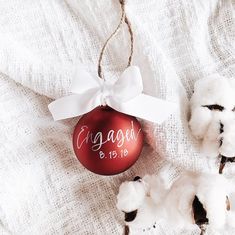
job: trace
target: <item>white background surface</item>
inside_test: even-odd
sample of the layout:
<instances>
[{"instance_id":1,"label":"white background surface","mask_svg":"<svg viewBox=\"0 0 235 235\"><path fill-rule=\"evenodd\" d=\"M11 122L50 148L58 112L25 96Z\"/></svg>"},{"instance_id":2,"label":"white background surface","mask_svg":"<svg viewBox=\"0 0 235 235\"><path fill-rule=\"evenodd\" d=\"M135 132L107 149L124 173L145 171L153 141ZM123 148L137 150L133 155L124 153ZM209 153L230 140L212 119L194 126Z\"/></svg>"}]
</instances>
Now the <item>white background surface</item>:
<instances>
[{"instance_id":1,"label":"white background surface","mask_svg":"<svg viewBox=\"0 0 235 235\"><path fill-rule=\"evenodd\" d=\"M85 170L78 162L73 153L71 142L71 135L77 119L58 122L53 121L47 107L53 98L57 98L68 93L74 70L81 63L89 72L96 73L98 56L104 41L115 28L120 16L119 1L109 0L50 0L8 0L0 2L0 222L2 233L19 234L121 234L123 227L123 215L118 212L115 206L115 196L121 182L130 179L137 174L156 173L169 162L175 166L170 167L168 177L171 181L178 173L178 167L200 171L217 172L217 163L209 161L198 154L198 145L189 132L187 122L188 114L187 103L192 94L194 81L208 75L218 74L234 79L235 69L235 0L158 0L128 0L126 5L128 15L133 27L135 38L134 64L140 67L144 82L144 90L147 94L177 102L181 110L161 126L157 126L144 122L144 128L147 133L147 141L152 147L146 146L139 161L129 170L123 174L112 177L97 176ZM125 67L128 58L129 36L126 27L107 50L104 63L105 77L115 79ZM173 233L165 220L156 230L156 234L179 234L179 232ZM226 166L225 173L230 174L234 172L234 167ZM182 234L192 234L185 230Z\"/></svg>"}]
</instances>

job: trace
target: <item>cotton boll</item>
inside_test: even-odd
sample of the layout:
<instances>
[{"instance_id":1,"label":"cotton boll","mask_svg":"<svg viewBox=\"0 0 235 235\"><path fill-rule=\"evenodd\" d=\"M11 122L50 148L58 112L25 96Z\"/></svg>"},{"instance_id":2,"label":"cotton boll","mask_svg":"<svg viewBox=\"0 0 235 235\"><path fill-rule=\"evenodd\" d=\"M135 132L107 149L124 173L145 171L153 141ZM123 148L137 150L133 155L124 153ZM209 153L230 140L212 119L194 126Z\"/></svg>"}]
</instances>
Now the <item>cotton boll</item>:
<instances>
[{"instance_id":1,"label":"cotton boll","mask_svg":"<svg viewBox=\"0 0 235 235\"><path fill-rule=\"evenodd\" d=\"M229 211L227 213L227 225L233 228L235 228L235 212Z\"/></svg>"},{"instance_id":2,"label":"cotton boll","mask_svg":"<svg viewBox=\"0 0 235 235\"><path fill-rule=\"evenodd\" d=\"M134 229L134 230L143 228L152 227L154 223L166 218L165 213L164 207L161 205L160 207L159 205L157 206L150 197L145 197L145 198L142 204L138 209L137 215L133 221L125 223L131 228L129 229Z\"/></svg>"},{"instance_id":3,"label":"cotton boll","mask_svg":"<svg viewBox=\"0 0 235 235\"><path fill-rule=\"evenodd\" d=\"M181 195L179 198L178 202L178 206L179 216L178 215L179 220L174 222L177 222L179 226L181 220L181 224L190 224L194 223L194 220L192 216L192 200L194 199L195 193L195 188L193 185L189 184L185 186L188 188L186 189L181 191ZM174 216L173 213L172 216Z\"/></svg>"},{"instance_id":4,"label":"cotton boll","mask_svg":"<svg viewBox=\"0 0 235 235\"><path fill-rule=\"evenodd\" d=\"M216 141L205 138L202 143L201 150L202 151L204 155L209 156L211 158L217 158L219 154L218 147L219 149L219 141Z\"/></svg>"},{"instance_id":5,"label":"cotton boll","mask_svg":"<svg viewBox=\"0 0 235 235\"><path fill-rule=\"evenodd\" d=\"M217 156L220 154L227 157L231 157L235 156L235 114L232 112L226 110L222 112L214 112L209 125L206 133L202 142L202 149L204 153L210 156Z\"/></svg>"},{"instance_id":6,"label":"cotton boll","mask_svg":"<svg viewBox=\"0 0 235 235\"><path fill-rule=\"evenodd\" d=\"M220 128L221 124L219 119L215 117L213 117L211 122L208 126L208 128L203 139L202 144L202 149L203 153L210 156L211 157L216 157L219 155L219 151L218 151L220 144Z\"/></svg>"},{"instance_id":7,"label":"cotton boll","mask_svg":"<svg viewBox=\"0 0 235 235\"><path fill-rule=\"evenodd\" d=\"M189 122L189 126L195 138L199 139L203 139L204 136L207 130L208 126L211 121L212 117L212 112L206 108L204 107L199 106L192 110L191 117Z\"/></svg>"},{"instance_id":8,"label":"cotton boll","mask_svg":"<svg viewBox=\"0 0 235 235\"><path fill-rule=\"evenodd\" d=\"M229 195L228 193L230 205L230 211L227 211L227 217L226 221L228 226L234 228L235 228L235 193L234 189L235 191L234 184L234 179L231 179L227 182L229 183L227 187L228 189Z\"/></svg>"},{"instance_id":9,"label":"cotton boll","mask_svg":"<svg viewBox=\"0 0 235 235\"><path fill-rule=\"evenodd\" d=\"M152 187L153 182L155 181L156 175L145 175L142 179L142 183L145 185L146 195L150 196L148 195L150 195L150 191Z\"/></svg>"},{"instance_id":10,"label":"cotton boll","mask_svg":"<svg viewBox=\"0 0 235 235\"><path fill-rule=\"evenodd\" d=\"M117 196L117 208L125 213L125 224L129 227L129 231L135 234L136 231L140 232L146 229L147 232L150 228L154 229L158 221L164 218L166 218L165 213L164 204L158 205L154 202L152 198L148 195L149 191L153 185L156 178L158 177L154 176L146 175L141 181L137 181L125 182L120 186L118 195ZM129 217L132 212L131 218ZM161 191L161 188L158 189ZM134 217L133 215L134 212Z\"/></svg>"},{"instance_id":11,"label":"cotton boll","mask_svg":"<svg viewBox=\"0 0 235 235\"><path fill-rule=\"evenodd\" d=\"M147 175L143 177L143 182L148 185L149 186L147 186L149 190L147 194L147 195L151 197L155 204L159 204L162 203L168 191L168 189L164 180L161 176L162 175Z\"/></svg>"},{"instance_id":12,"label":"cotton boll","mask_svg":"<svg viewBox=\"0 0 235 235\"><path fill-rule=\"evenodd\" d=\"M235 106L235 82L227 78L219 76L210 76L210 77L199 80L195 83L194 89L194 93L190 101L191 111L191 117L189 123L190 128L193 134L197 139L202 140L202 152L206 155L212 157L217 157L220 153L227 157L231 157L235 156L235 141L232 140L235 138L234 132L235 128L234 129L233 119L235 119L235 114L233 110ZM223 133L221 133L221 123L224 128Z\"/></svg>"},{"instance_id":13,"label":"cotton boll","mask_svg":"<svg viewBox=\"0 0 235 235\"><path fill-rule=\"evenodd\" d=\"M235 155L235 120L233 119L234 120L229 120L225 122L223 122L224 128L223 126L224 131L225 132L221 133L220 137L222 140L222 144L220 148L219 149L220 154L227 157L234 157Z\"/></svg>"},{"instance_id":14,"label":"cotton boll","mask_svg":"<svg viewBox=\"0 0 235 235\"><path fill-rule=\"evenodd\" d=\"M213 111L204 106L209 105L217 104L224 107L231 106L230 94L232 93L231 89L227 81L220 77L216 77L214 78L210 77L208 78L199 80L195 83L193 95L190 101L191 111L191 117L189 123L190 129L192 130L192 134L198 139L203 139L209 125L212 121L212 117L215 115L216 111Z\"/></svg>"},{"instance_id":15,"label":"cotton boll","mask_svg":"<svg viewBox=\"0 0 235 235\"><path fill-rule=\"evenodd\" d=\"M208 225L206 228L205 234L202 235L221 235L224 233L220 233L223 231L218 231L218 229L216 229L212 226Z\"/></svg>"},{"instance_id":16,"label":"cotton boll","mask_svg":"<svg viewBox=\"0 0 235 235\"><path fill-rule=\"evenodd\" d=\"M234 78L228 78L228 83L229 81L230 86L234 91L235 89L235 82ZM235 95L235 94L234 93L234 95Z\"/></svg>"},{"instance_id":17,"label":"cotton boll","mask_svg":"<svg viewBox=\"0 0 235 235\"><path fill-rule=\"evenodd\" d=\"M230 83L228 79L224 77L218 76L210 76L210 77L199 80L195 83L194 88L194 93L191 99L191 101L192 107L204 105L218 104L229 109L232 109L234 105L234 99L235 95Z\"/></svg>"},{"instance_id":18,"label":"cotton boll","mask_svg":"<svg viewBox=\"0 0 235 235\"><path fill-rule=\"evenodd\" d=\"M130 212L135 210L139 208L142 204L146 195L146 191L145 187L143 183L138 181L129 181L131 182L126 182L122 183L119 189L119 192L117 196L117 208L122 211L126 212Z\"/></svg>"},{"instance_id":19,"label":"cotton boll","mask_svg":"<svg viewBox=\"0 0 235 235\"><path fill-rule=\"evenodd\" d=\"M211 191L207 191L207 196L206 200L204 197L204 201L201 197L203 195L200 193L197 194L199 199L203 204L203 205L207 212L207 217L209 218L209 222L211 226L217 229L221 229L225 225L226 219L226 195L224 195L221 191L217 190L209 190ZM205 196L204 194L203 197Z\"/></svg>"},{"instance_id":20,"label":"cotton boll","mask_svg":"<svg viewBox=\"0 0 235 235\"><path fill-rule=\"evenodd\" d=\"M181 228L190 224L193 224L192 209L192 202L195 195L196 190L195 185L195 179L194 174L190 174L188 173L179 177L173 184L165 200L165 206L167 213L169 223L171 223L174 227Z\"/></svg>"},{"instance_id":21,"label":"cotton boll","mask_svg":"<svg viewBox=\"0 0 235 235\"><path fill-rule=\"evenodd\" d=\"M203 175L198 178L198 180L197 185L198 183L196 194L205 209L207 213L207 218L209 219L209 223L213 228L220 229L225 225L226 221L227 212L226 207L226 196L229 195L229 186L228 182L224 176L222 175Z\"/></svg>"},{"instance_id":22,"label":"cotton boll","mask_svg":"<svg viewBox=\"0 0 235 235\"><path fill-rule=\"evenodd\" d=\"M226 203L227 197L231 194L233 187L233 182L231 182L222 175L201 174L185 172L172 184L167 184L161 175L154 176L148 175L144 177L141 181L124 182L120 187L117 199L118 199L117 206L119 210L126 212L131 212L136 211L135 217L132 220L126 221L126 225L128 225L131 231L143 231L143 228L149 228L163 219L167 221L174 229L185 228L196 223L193 212L193 202L196 195L206 212L206 217L209 220L208 231L216 231L223 231L225 224L233 224L234 218L234 214L227 210Z\"/></svg>"},{"instance_id":23,"label":"cotton boll","mask_svg":"<svg viewBox=\"0 0 235 235\"><path fill-rule=\"evenodd\" d=\"M168 221L175 227L183 227L195 223L192 208L192 204L196 195L206 211L209 221L209 225L214 229L221 229L225 225L227 217L226 202L226 196L230 194L231 189L231 185L228 181L223 175L197 174L190 173L186 173L179 177L172 186L168 193L164 202L167 214Z\"/></svg>"},{"instance_id":24,"label":"cotton boll","mask_svg":"<svg viewBox=\"0 0 235 235\"><path fill-rule=\"evenodd\" d=\"M163 190L159 190L159 188L157 187L153 187L155 188L152 188L150 192L150 196L154 202L155 204L159 204L163 202L164 199L165 201L165 198L164 198L166 195L167 191Z\"/></svg>"}]
</instances>

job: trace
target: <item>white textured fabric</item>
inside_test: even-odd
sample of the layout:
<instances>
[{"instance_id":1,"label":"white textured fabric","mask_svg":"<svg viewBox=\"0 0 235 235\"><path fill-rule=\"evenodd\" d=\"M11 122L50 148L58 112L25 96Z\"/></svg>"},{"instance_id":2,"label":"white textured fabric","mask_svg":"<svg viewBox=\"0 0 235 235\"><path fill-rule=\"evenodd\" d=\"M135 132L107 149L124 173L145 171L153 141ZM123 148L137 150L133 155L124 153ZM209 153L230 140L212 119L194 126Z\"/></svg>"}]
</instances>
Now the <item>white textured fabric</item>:
<instances>
[{"instance_id":1,"label":"white textured fabric","mask_svg":"<svg viewBox=\"0 0 235 235\"><path fill-rule=\"evenodd\" d=\"M188 99L192 94L194 81L209 75L217 74L233 79L235 74L235 0L127 0L127 13L132 24L135 37L134 64L140 67L144 81L144 93L179 103L181 110L160 126L143 121L147 141L151 146L146 145L140 158L136 164L123 174L111 177L98 176L88 172L77 161L73 153L71 141L71 134L77 119L58 122L53 121L47 107L52 100L68 93L70 84L73 78L76 67L81 64L91 73L96 73L99 53L104 42L117 25L120 15L119 2L114 0L24 0L2 0L0 4L0 153L0 230L2 234L26 235L65 234L123 234L123 216L115 207L117 190L122 181L130 179L136 175L152 174L158 172L165 164L172 164L166 177L170 182L180 173L180 167L197 171L217 172L218 166L216 162L209 162L198 153L198 144L190 133L188 126ZM129 46L129 36L126 27L111 44L108 49L103 63L106 77L115 79L123 70L127 62ZM156 229L155 234L198 234L198 230L175 231L164 220ZM227 164L224 172L229 175L235 171L235 167ZM235 234L228 230L226 234Z\"/></svg>"}]
</instances>

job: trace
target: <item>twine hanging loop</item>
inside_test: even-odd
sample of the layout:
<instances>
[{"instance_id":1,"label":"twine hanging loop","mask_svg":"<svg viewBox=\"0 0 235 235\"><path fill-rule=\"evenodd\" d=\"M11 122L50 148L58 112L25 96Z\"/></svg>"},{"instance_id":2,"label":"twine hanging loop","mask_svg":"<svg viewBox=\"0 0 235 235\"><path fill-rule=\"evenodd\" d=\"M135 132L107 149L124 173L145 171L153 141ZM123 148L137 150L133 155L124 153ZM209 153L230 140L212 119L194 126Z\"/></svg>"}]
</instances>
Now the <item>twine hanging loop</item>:
<instances>
[{"instance_id":1,"label":"twine hanging loop","mask_svg":"<svg viewBox=\"0 0 235 235\"><path fill-rule=\"evenodd\" d=\"M102 65L101 65L105 50L106 50L107 46L111 40L112 39L117 35L123 24L125 22L128 28L128 29L130 36L130 43L131 41L130 48L130 55L129 55L127 67L131 65L133 54L133 50L134 38L132 28L129 20L127 16L126 17L125 6L126 1L124 0L119 0L120 5L121 9L121 17L119 22L118 25L114 31L107 39L104 44L104 45L101 50L98 62L98 75L101 79L105 79L104 76L102 68Z\"/></svg>"}]
</instances>

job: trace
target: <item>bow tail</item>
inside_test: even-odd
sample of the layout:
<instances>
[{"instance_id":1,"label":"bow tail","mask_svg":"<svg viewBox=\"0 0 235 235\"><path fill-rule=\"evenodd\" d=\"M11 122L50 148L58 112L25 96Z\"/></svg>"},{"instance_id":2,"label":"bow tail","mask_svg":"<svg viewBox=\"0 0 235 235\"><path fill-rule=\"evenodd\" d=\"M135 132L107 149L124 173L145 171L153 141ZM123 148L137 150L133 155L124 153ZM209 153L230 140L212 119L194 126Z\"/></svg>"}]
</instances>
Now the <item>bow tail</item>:
<instances>
[{"instance_id":1,"label":"bow tail","mask_svg":"<svg viewBox=\"0 0 235 235\"><path fill-rule=\"evenodd\" d=\"M109 100L108 105L114 109L120 112L140 118L153 122L160 124L164 121L176 110L177 106L175 103L170 102L160 99L143 94L141 94L126 102L120 103L119 103L112 99Z\"/></svg>"},{"instance_id":2,"label":"bow tail","mask_svg":"<svg viewBox=\"0 0 235 235\"><path fill-rule=\"evenodd\" d=\"M76 94L64 97L56 100L49 104L48 107L52 115L54 120L60 120L74 117L82 115L89 112L95 108L96 107L100 105L100 101L97 89L94 89L82 94Z\"/></svg>"}]
</instances>

